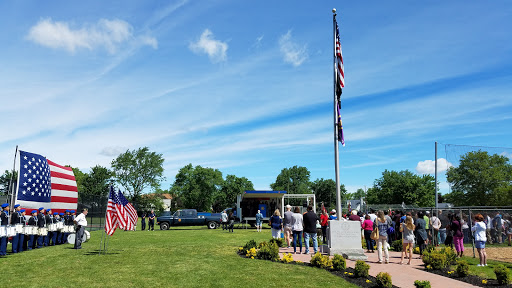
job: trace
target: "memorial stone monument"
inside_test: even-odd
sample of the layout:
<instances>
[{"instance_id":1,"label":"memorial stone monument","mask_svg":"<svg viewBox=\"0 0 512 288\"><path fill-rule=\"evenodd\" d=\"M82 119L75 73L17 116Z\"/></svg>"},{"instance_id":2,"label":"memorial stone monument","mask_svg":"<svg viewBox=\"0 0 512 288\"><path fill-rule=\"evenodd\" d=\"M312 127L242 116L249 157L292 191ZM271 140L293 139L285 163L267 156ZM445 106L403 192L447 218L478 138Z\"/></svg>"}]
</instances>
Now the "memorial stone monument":
<instances>
[{"instance_id":1,"label":"memorial stone monument","mask_svg":"<svg viewBox=\"0 0 512 288\"><path fill-rule=\"evenodd\" d=\"M364 254L364 250L362 249L361 234L361 223L358 221L342 221L332 220L334 221L329 221L328 234L329 239L328 250L329 255L339 254L340 255L347 259L354 260L367 260L367 256Z\"/></svg>"}]
</instances>

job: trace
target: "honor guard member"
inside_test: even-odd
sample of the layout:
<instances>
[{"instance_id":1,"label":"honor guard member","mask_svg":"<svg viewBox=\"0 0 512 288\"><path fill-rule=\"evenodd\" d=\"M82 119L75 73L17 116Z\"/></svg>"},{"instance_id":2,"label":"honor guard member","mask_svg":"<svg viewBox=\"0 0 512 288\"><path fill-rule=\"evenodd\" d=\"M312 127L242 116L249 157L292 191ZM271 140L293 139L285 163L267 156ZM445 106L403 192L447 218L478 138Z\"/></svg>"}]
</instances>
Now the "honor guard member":
<instances>
[{"instance_id":1,"label":"honor guard member","mask_svg":"<svg viewBox=\"0 0 512 288\"><path fill-rule=\"evenodd\" d=\"M2 209L0 213L0 225L2 230L6 233L6 227L8 224L9 218L8 214L9 204L5 203L1 205ZM1 237L0 238L0 256L6 256L7 252L7 236L6 234Z\"/></svg>"},{"instance_id":2,"label":"honor guard member","mask_svg":"<svg viewBox=\"0 0 512 288\"><path fill-rule=\"evenodd\" d=\"M85 208L81 210L83 212L74 219L74 223L77 225L74 249L82 249L81 245L82 243L82 238L84 234L85 227L87 226L87 222L86 217L88 213L88 209Z\"/></svg>"},{"instance_id":3,"label":"honor guard member","mask_svg":"<svg viewBox=\"0 0 512 288\"><path fill-rule=\"evenodd\" d=\"M24 251L24 247L26 247L25 240L25 235L22 230L22 232L18 234L18 252L22 252ZM21 209L19 212L19 224L23 225L24 226L26 225L25 212L26 211L25 209Z\"/></svg>"},{"instance_id":4,"label":"honor guard member","mask_svg":"<svg viewBox=\"0 0 512 288\"><path fill-rule=\"evenodd\" d=\"M17 204L13 206L15 210L14 210L11 216L11 225L14 226L17 224L22 224L20 223L20 219L21 213L19 212L21 209L21 208L19 204ZM12 253L16 253L18 252L19 236L21 234L17 233L16 234L12 239Z\"/></svg>"},{"instance_id":5,"label":"honor guard member","mask_svg":"<svg viewBox=\"0 0 512 288\"><path fill-rule=\"evenodd\" d=\"M63 241L63 236L64 234L62 230L59 230L57 234L57 244L62 244L66 241ZM62 213L63 212L59 213L59 218L58 220L64 224L66 224L65 223L64 215L66 214Z\"/></svg>"},{"instance_id":6,"label":"honor guard member","mask_svg":"<svg viewBox=\"0 0 512 288\"><path fill-rule=\"evenodd\" d=\"M32 210L31 212L32 218L31 216L27 223L29 226L33 226L34 228L38 227L38 223L37 210ZM36 235L32 234L28 236L27 250L32 250L36 244L35 241Z\"/></svg>"},{"instance_id":7,"label":"honor guard member","mask_svg":"<svg viewBox=\"0 0 512 288\"><path fill-rule=\"evenodd\" d=\"M53 223L53 216L51 208L47 209L49 210L46 210L45 220L47 225L48 228L49 226L49 225ZM47 236L44 239L44 246L50 246L50 240L53 236L53 232L51 232L49 231Z\"/></svg>"},{"instance_id":8,"label":"honor guard member","mask_svg":"<svg viewBox=\"0 0 512 288\"><path fill-rule=\"evenodd\" d=\"M58 231L56 230L57 231L53 231L51 235L51 246L55 246L57 241L57 239ZM55 224L58 222L59 213L54 211L52 219L52 223Z\"/></svg>"},{"instance_id":9,"label":"honor guard member","mask_svg":"<svg viewBox=\"0 0 512 288\"><path fill-rule=\"evenodd\" d=\"M45 210L42 206L38 209L39 213L37 215L37 225L39 229L44 228L46 228L46 225ZM47 237L47 235L38 235L37 240L37 248L42 248L44 245L45 241L45 237Z\"/></svg>"},{"instance_id":10,"label":"honor guard member","mask_svg":"<svg viewBox=\"0 0 512 288\"><path fill-rule=\"evenodd\" d=\"M71 210L66 210L66 213L64 225L70 226L73 225L73 216L71 214ZM63 243L66 243L68 237L70 233L64 233L63 238Z\"/></svg>"},{"instance_id":11,"label":"honor guard member","mask_svg":"<svg viewBox=\"0 0 512 288\"><path fill-rule=\"evenodd\" d=\"M151 228L152 231L154 231L154 221L155 217L154 210L151 210L151 212L148 216L149 219L148 224L148 232Z\"/></svg>"},{"instance_id":12,"label":"honor guard member","mask_svg":"<svg viewBox=\"0 0 512 288\"><path fill-rule=\"evenodd\" d=\"M147 212L143 211L141 217L141 230L144 231L146 227L146 213Z\"/></svg>"}]
</instances>

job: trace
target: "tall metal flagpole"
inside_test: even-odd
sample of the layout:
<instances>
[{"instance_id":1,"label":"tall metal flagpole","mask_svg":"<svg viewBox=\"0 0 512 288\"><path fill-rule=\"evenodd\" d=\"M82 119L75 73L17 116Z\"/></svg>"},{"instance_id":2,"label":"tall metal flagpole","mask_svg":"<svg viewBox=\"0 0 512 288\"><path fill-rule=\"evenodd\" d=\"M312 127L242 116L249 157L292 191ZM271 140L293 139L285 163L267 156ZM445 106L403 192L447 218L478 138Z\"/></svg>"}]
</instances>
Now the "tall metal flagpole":
<instances>
[{"instance_id":1,"label":"tall metal flagpole","mask_svg":"<svg viewBox=\"0 0 512 288\"><path fill-rule=\"evenodd\" d=\"M334 106L334 139L335 161L335 169L336 191L336 197L338 221L341 217L341 200L339 178L339 157L338 153L339 149L338 137L337 116L337 107L338 107L336 91L337 79L337 70L336 47L336 9L334 8L332 9L333 15L333 56L334 72L333 77L334 79L333 84Z\"/></svg>"},{"instance_id":2,"label":"tall metal flagpole","mask_svg":"<svg viewBox=\"0 0 512 288\"><path fill-rule=\"evenodd\" d=\"M13 190L12 184L15 171L15 166L17 157L18 149L18 145L16 145L15 157L14 158L13 168L11 172L11 175L9 183L9 189L8 194L10 194L11 201L10 202L10 209L12 210L14 209L15 195L14 191ZM8 197L9 199L9 196Z\"/></svg>"}]
</instances>

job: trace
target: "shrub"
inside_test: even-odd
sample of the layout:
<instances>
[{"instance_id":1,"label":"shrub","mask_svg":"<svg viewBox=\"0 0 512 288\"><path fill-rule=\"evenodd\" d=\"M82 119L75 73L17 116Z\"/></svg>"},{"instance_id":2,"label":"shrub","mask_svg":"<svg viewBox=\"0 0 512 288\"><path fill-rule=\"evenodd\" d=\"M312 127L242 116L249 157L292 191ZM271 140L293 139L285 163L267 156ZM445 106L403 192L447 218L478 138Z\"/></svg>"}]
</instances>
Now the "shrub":
<instances>
[{"instance_id":1,"label":"shrub","mask_svg":"<svg viewBox=\"0 0 512 288\"><path fill-rule=\"evenodd\" d=\"M370 250L368 249L367 248L366 241L363 237L361 240L363 250L364 249Z\"/></svg>"},{"instance_id":2,"label":"shrub","mask_svg":"<svg viewBox=\"0 0 512 288\"><path fill-rule=\"evenodd\" d=\"M259 248L257 249L260 249L265 246L270 245L266 242L264 241L260 243L259 243L257 247Z\"/></svg>"},{"instance_id":3,"label":"shrub","mask_svg":"<svg viewBox=\"0 0 512 288\"><path fill-rule=\"evenodd\" d=\"M428 245L427 245L425 249L424 248L423 252L424 254L426 250L429 254L430 253L436 250L435 246L431 244L430 244Z\"/></svg>"},{"instance_id":4,"label":"shrub","mask_svg":"<svg viewBox=\"0 0 512 288\"><path fill-rule=\"evenodd\" d=\"M254 248L249 248L251 249L247 250L246 257L248 258L255 259L253 258L257 255L257 251L255 247L252 247Z\"/></svg>"},{"instance_id":5,"label":"shrub","mask_svg":"<svg viewBox=\"0 0 512 288\"><path fill-rule=\"evenodd\" d=\"M423 262L427 267L429 269L433 269L437 270L448 267L447 266L446 255L438 251L434 251L430 253L424 253L423 256Z\"/></svg>"},{"instance_id":6,"label":"shrub","mask_svg":"<svg viewBox=\"0 0 512 288\"><path fill-rule=\"evenodd\" d=\"M457 257L457 256L453 248L449 247L444 247L441 249L441 253L446 255L446 267L455 263L456 263Z\"/></svg>"},{"instance_id":7,"label":"shrub","mask_svg":"<svg viewBox=\"0 0 512 288\"><path fill-rule=\"evenodd\" d=\"M246 254L248 250L252 248L256 248L257 246L257 244L255 240L251 240L249 241L244 245L242 250L242 254Z\"/></svg>"},{"instance_id":8,"label":"shrub","mask_svg":"<svg viewBox=\"0 0 512 288\"><path fill-rule=\"evenodd\" d=\"M419 246L418 246L414 248L413 251L414 254L420 254L420 250Z\"/></svg>"},{"instance_id":9,"label":"shrub","mask_svg":"<svg viewBox=\"0 0 512 288\"><path fill-rule=\"evenodd\" d=\"M333 265L333 263L328 255L323 255L319 252L317 252L317 253L313 255L310 261L310 264L315 267L323 268L323 269L332 267Z\"/></svg>"},{"instance_id":10,"label":"shrub","mask_svg":"<svg viewBox=\"0 0 512 288\"><path fill-rule=\"evenodd\" d=\"M368 277L369 273L369 268L371 267L362 260L357 260L355 266L354 272L356 277Z\"/></svg>"},{"instance_id":11,"label":"shrub","mask_svg":"<svg viewBox=\"0 0 512 288\"><path fill-rule=\"evenodd\" d=\"M270 244L268 244L261 247L257 252L256 258L266 260L276 261L279 260L279 247L274 243Z\"/></svg>"},{"instance_id":12,"label":"shrub","mask_svg":"<svg viewBox=\"0 0 512 288\"><path fill-rule=\"evenodd\" d=\"M381 272L377 274L376 279L376 280L378 287L389 288L393 287L392 286L391 274L385 272Z\"/></svg>"},{"instance_id":13,"label":"shrub","mask_svg":"<svg viewBox=\"0 0 512 288\"><path fill-rule=\"evenodd\" d=\"M402 251L402 240L396 240L391 243L391 247L393 250L398 252Z\"/></svg>"},{"instance_id":14,"label":"shrub","mask_svg":"<svg viewBox=\"0 0 512 288\"><path fill-rule=\"evenodd\" d=\"M291 253L284 253L283 256L284 257L280 260L284 263L289 263L293 262L293 257Z\"/></svg>"},{"instance_id":15,"label":"shrub","mask_svg":"<svg viewBox=\"0 0 512 288\"><path fill-rule=\"evenodd\" d=\"M416 280L414 283L415 287L418 288L431 288L431 286L430 282L426 280L424 281Z\"/></svg>"},{"instance_id":16,"label":"shrub","mask_svg":"<svg viewBox=\"0 0 512 288\"><path fill-rule=\"evenodd\" d=\"M332 260L333 265L332 265L334 270L339 271L345 270L346 268L346 261L344 257L340 255L336 254L335 254Z\"/></svg>"},{"instance_id":17,"label":"shrub","mask_svg":"<svg viewBox=\"0 0 512 288\"><path fill-rule=\"evenodd\" d=\"M500 285L506 285L512 282L512 276L511 276L508 268L501 264L499 264L494 268L494 272L496 275L497 280Z\"/></svg>"},{"instance_id":18,"label":"shrub","mask_svg":"<svg viewBox=\"0 0 512 288\"><path fill-rule=\"evenodd\" d=\"M457 262L456 272L459 277L464 277L469 275L469 265L466 261L462 260L461 260Z\"/></svg>"},{"instance_id":19,"label":"shrub","mask_svg":"<svg viewBox=\"0 0 512 288\"><path fill-rule=\"evenodd\" d=\"M273 238L268 242L271 243L276 243L278 247L283 247L284 241L284 239L280 238Z\"/></svg>"}]
</instances>

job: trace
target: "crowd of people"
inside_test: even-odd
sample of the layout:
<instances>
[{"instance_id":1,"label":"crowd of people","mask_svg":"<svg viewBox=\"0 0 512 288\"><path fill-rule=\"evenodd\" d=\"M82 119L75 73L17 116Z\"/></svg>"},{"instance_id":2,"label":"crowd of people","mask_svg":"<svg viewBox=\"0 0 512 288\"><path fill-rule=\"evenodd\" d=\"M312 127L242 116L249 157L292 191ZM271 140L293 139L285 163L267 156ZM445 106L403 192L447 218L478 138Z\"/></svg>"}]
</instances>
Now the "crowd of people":
<instances>
[{"instance_id":1,"label":"crowd of people","mask_svg":"<svg viewBox=\"0 0 512 288\"><path fill-rule=\"evenodd\" d=\"M83 213L77 216L75 210L67 210L63 213L54 212L50 209L41 208L32 210L29 212L21 208L19 204L13 206L14 210L9 212L9 205L6 203L1 205L2 209L0 213L0 256L7 256L7 248L8 240L11 239L11 245L12 253L19 253L24 251L63 244L67 242L68 235L76 231L77 235L74 248L81 249L81 242L84 229L87 224L85 217L88 209L84 209Z\"/></svg>"}]
</instances>

